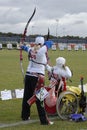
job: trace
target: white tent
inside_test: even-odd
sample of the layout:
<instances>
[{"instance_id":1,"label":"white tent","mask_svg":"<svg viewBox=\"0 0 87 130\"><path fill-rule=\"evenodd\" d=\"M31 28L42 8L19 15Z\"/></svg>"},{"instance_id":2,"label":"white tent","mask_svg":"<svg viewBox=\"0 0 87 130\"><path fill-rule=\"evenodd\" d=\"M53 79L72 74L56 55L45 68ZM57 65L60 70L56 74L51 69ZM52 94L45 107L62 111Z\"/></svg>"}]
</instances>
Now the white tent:
<instances>
[{"instance_id":1,"label":"white tent","mask_svg":"<svg viewBox=\"0 0 87 130\"><path fill-rule=\"evenodd\" d=\"M2 44L0 42L0 49L2 49Z\"/></svg>"},{"instance_id":2,"label":"white tent","mask_svg":"<svg viewBox=\"0 0 87 130\"><path fill-rule=\"evenodd\" d=\"M82 50L85 51L86 49L85 45L82 45Z\"/></svg>"},{"instance_id":3,"label":"white tent","mask_svg":"<svg viewBox=\"0 0 87 130\"><path fill-rule=\"evenodd\" d=\"M62 50L64 50L64 45L60 44L62 45L59 45L59 49Z\"/></svg>"},{"instance_id":4,"label":"white tent","mask_svg":"<svg viewBox=\"0 0 87 130\"><path fill-rule=\"evenodd\" d=\"M68 44L67 48L69 51L72 50L71 46L69 45Z\"/></svg>"},{"instance_id":5,"label":"white tent","mask_svg":"<svg viewBox=\"0 0 87 130\"><path fill-rule=\"evenodd\" d=\"M52 50L56 50L56 44L53 44L52 46Z\"/></svg>"},{"instance_id":6,"label":"white tent","mask_svg":"<svg viewBox=\"0 0 87 130\"><path fill-rule=\"evenodd\" d=\"M79 49L78 45L75 45L74 48L74 50L78 51Z\"/></svg>"},{"instance_id":7,"label":"white tent","mask_svg":"<svg viewBox=\"0 0 87 130\"><path fill-rule=\"evenodd\" d=\"M20 47L18 43L17 45L17 49L20 50Z\"/></svg>"},{"instance_id":8,"label":"white tent","mask_svg":"<svg viewBox=\"0 0 87 130\"><path fill-rule=\"evenodd\" d=\"M7 49L10 49L8 50L12 49L12 44L10 43L7 44Z\"/></svg>"}]
</instances>

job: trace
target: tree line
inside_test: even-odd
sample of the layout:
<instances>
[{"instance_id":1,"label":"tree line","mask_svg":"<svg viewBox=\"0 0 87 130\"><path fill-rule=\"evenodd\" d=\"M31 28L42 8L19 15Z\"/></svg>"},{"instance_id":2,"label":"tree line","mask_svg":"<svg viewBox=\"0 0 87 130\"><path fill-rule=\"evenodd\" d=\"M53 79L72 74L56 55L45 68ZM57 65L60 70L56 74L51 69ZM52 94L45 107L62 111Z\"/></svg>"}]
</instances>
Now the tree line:
<instances>
[{"instance_id":1,"label":"tree line","mask_svg":"<svg viewBox=\"0 0 87 130\"><path fill-rule=\"evenodd\" d=\"M52 40L57 43L86 43L87 45L87 37L83 38L83 37L76 36L72 36L66 35L68 36L61 36L63 37L59 36L57 37L49 34L49 40ZM6 33L4 33L0 32L0 41L4 41L1 39L4 39L6 41L15 41L20 42L21 38L22 38L23 34L18 34L10 32ZM38 34L37 34L33 35L27 35L26 37L26 41L29 42L34 42L34 41L37 35L38 37ZM48 34L44 35L43 35L46 41L48 38Z\"/></svg>"},{"instance_id":2,"label":"tree line","mask_svg":"<svg viewBox=\"0 0 87 130\"><path fill-rule=\"evenodd\" d=\"M71 35L64 36L60 37L62 36L55 37L57 36L49 35L50 39L59 38L60 38L64 39L62 38L66 39L64 38L71 39L87 39L87 37L83 38L84 37L74 36L69 36ZM22 37L23 34L19 33L21 34L12 33L10 32L6 33L0 32L0 37L16 37L14 36ZM39 35L37 34L33 35L25 36L28 37L34 38ZM46 38L48 36L46 35L42 35Z\"/></svg>"}]
</instances>

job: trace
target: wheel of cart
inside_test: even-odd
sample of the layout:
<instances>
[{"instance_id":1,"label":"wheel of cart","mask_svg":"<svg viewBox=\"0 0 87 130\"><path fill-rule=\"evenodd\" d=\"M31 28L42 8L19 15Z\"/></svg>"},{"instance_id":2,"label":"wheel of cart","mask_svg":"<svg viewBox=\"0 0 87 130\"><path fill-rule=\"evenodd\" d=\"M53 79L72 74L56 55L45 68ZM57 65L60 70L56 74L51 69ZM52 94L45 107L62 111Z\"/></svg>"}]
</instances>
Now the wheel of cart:
<instances>
[{"instance_id":1,"label":"wheel of cart","mask_svg":"<svg viewBox=\"0 0 87 130\"><path fill-rule=\"evenodd\" d=\"M78 97L72 92L70 91L65 91L61 93L57 99L56 106L56 110L59 117L64 120L69 119L70 119L70 115L76 113L78 113L79 105Z\"/></svg>"},{"instance_id":2,"label":"wheel of cart","mask_svg":"<svg viewBox=\"0 0 87 130\"><path fill-rule=\"evenodd\" d=\"M80 89L76 87L69 87L71 88L67 91L63 91L62 94L61 92L58 98L57 99L56 106L57 114L58 114L60 118L66 120L64 119L69 119L69 118L71 114L80 113L84 114L84 113L86 110L86 97L84 93L83 84L83 77L80 78L81 85L81 89ZM69 91L70 90L72 91Z\"/></svg>"}]
</instances>

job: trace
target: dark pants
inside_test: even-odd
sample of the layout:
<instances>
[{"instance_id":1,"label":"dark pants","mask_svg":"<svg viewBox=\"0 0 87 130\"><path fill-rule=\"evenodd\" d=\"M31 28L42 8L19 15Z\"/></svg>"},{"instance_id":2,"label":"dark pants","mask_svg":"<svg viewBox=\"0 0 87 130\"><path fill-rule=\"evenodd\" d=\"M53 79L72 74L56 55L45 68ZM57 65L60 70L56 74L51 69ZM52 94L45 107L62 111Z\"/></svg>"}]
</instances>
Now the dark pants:
<instances>
[{"instance_id":1,"label":"dark pants","mask_svg":"<svg viewBox=\"0 0 87 130\"><path fill-rule=\"evenodd\" d=\"M30 107L32 107L28 105L27 100L31 98L33 96L35 88L36 88L36 85L38 81L38 77L26 75L25 78L25 84L24 93L22 105L22 111L21 115L22 119L23 119L27 120L30 115ZM37 99L36 104L37 108L39 117L40 119L41 124L48 124L48 122L44 107L42 106L40 101L38 100Z\"/></svg>"}]
</instances>

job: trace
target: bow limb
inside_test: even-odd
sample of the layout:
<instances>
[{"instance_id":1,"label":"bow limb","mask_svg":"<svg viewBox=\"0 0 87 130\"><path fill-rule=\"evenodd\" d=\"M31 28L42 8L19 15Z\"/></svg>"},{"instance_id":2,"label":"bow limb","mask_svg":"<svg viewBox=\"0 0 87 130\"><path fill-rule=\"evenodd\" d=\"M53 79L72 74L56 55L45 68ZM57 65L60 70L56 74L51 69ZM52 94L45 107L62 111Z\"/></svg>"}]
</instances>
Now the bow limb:
<instances>
[{"instance_id":1,"label":"bow limb","mask_svg":"<svg viewBox=\"0 0 87 130\"><path fill-rule=\"evenodd\" d=\"M27 31L27 29L29 25L29 23L30 23L32 19L35 14L36 10L36 7L33 12L26 25L24 31L23 36L21 41L23 45L23 43L24 43Z\"/></svg>"},{"instance_id":2,"label":"bow limb","mask_svg":"<svg viewBox=\"0 0 87 130\"><path fill-rule=\"evenodd\" d=\"M27 31L27 29L29 25L29 23L30 23L32 19L35 14L36 10L36 7L33 12L26 25L24 31L21 41L22 44L24 44L25 39ZM23 77L24 78L25 76L23 66L22 60L23 61L22 49L20 49L20 64Z\"/></svg>"},{"instance_id":3,"label":"bow limb","mask_svg":"<svg viewBox=\"0 0 87 130\"><path fill-rule=\"evenodd\" d=\"M48 29L47 40L48 41L49 40L50 32L49 27Z\"/></svg>"}]
</instances>

